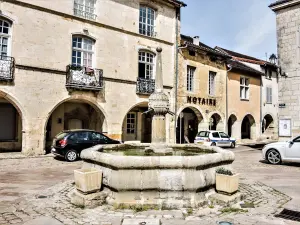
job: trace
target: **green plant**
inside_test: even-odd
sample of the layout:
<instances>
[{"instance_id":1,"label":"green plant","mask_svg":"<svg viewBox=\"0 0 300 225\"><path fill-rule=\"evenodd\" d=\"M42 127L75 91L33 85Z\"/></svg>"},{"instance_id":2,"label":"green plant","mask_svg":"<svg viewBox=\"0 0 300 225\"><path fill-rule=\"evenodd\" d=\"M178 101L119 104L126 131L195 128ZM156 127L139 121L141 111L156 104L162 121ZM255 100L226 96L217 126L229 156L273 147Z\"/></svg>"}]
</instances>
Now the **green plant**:
<instances>
[{"instance_id":1,"label":"green plant","mask_svg":"<svg viewBox=\"0 0 300 225\"><path fill-rule=\"evenodd\" d=\"M212 204L208 206L211 210L212 209L214 208L214 204L213 206Z\"/></svg>"},{"instance_id":2,"label":"green plant","mask_svg":"<svg viewBox=\"0 0 300 225\"><path fill-rule=\"evenodd\" d=\"M232 176L233 174L231 171L222 167L217 169L216 168L216 173L221 174Z\"/></svg>"},{"instance_id":3,"label":"green plant","mask_svg":"<svg viewBox=\"0 0 300 225\"><path fill-rule=\"evenodd\" d=\"M188 208L187 210L187 214L190 215L193 213L193 209L192 208Z\"/></svg>"},{"instance_id":4,"label":"green plant","mask_svg":"<svg viewBox=\"0 0 300 225\"><path fill-rule=\"evenodd\" d=\"M237 208L233 208L229 207L231 208L224 208L219 211L222 213L245 213L249 211L247 210Z\"/></svg>"}]
</instances>

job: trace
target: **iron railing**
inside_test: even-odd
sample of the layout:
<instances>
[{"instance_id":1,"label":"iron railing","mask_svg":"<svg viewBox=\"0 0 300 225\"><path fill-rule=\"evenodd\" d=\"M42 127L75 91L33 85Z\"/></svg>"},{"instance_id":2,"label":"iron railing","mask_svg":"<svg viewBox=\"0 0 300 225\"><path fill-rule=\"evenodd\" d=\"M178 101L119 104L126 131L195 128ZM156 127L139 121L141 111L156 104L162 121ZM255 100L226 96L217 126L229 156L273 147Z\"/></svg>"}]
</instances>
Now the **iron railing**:
<instances>
[{"instance_id":1,"label":"iron railing","mask_svg":"<svg viewBox=\"0 0 300 225\"><path fill-rule=\"evenodd\" d=\"M13 81L14 79L15 61L16 60L12 57L6 56L1 55L0 58L0 81Z\"/></svg>"},{"instance_id":2,"label":"iron railing","mask_svg":"<svg viewBox=\"0 0 300 225\"><path fill-rule=\"evenodd\" d=\"M74 65L68 65L67 67L66 82L66 88L85 90L100 91L103 87L103 70L101 69L92 69L80 66Z\"/></svg>"},{"instance_id":3,"label":"iron railing","mask_svg":"<svg viewBox=\"0 0 300 225\"><path fill-rule=\"evenodd\" d=\"M151 37L155 37L157 36L157 32L155 32L155 27L152 27L147 29L143 28L143 27L140 23L139 32L140 34L145 35Z\"/></svg>"},{"instance_id":4,"label":"iron railing","mask_svg":"<svg viewBox=\"0 0 300 225\"><path fill-rule=\"evenodd\" d=\"M74 5L74 15L77 16L90 20L96 20L97 15L88 11L95 11L95 8L86 6L84 5L79 4L75 2Z\"/></svg>"},{"instance_id":5,"label":"iron railing","mask_svg":"<svg viewBox=\"0 0 300 225\"><path fill-rule=\"evenodd\" d=\"M155 80L153 79L137 78L137 82L136 91L137 94L149 94L149 95L153 93L155 89Z\"/></svg>"}]
</instances>

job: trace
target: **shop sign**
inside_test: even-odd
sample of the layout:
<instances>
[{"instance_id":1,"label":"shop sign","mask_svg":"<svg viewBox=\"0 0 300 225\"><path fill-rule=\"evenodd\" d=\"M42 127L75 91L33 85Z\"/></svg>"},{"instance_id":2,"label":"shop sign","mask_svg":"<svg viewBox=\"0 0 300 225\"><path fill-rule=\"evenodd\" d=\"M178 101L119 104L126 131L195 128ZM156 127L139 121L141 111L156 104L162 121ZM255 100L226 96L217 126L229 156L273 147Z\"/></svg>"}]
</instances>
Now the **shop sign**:
<instances>
[{"instance_id":1,"label":"shop sign","mask_svg":"<svg viewBox=\"0 0 300 225\"><path fill-rule=\"evenodd\" d=\"M187 96L187 103L190 103L202 105L212 106L216 106L216 99L205 98L195 97Z\"/></svg>"}]
</instances>

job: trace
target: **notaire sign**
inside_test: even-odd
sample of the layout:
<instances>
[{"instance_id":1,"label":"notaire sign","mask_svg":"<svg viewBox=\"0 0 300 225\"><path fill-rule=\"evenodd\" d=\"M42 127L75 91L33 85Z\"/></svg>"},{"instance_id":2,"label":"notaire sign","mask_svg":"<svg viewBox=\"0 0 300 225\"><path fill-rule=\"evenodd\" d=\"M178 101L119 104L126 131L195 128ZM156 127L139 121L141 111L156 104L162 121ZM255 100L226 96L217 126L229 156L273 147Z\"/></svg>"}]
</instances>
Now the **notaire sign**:
<instances>
[{"instance_id":1,"label":"notaire sign","mask_svg":"<svg viewBox=\"0 0 300 225\"><path fill-rule=\"evenodd\" d=\"M187 103L191 103L196 104L203 105L216 106L216 99L212 99L206 98L195 97L187 96Z\"/></svg>"}]
</instances>

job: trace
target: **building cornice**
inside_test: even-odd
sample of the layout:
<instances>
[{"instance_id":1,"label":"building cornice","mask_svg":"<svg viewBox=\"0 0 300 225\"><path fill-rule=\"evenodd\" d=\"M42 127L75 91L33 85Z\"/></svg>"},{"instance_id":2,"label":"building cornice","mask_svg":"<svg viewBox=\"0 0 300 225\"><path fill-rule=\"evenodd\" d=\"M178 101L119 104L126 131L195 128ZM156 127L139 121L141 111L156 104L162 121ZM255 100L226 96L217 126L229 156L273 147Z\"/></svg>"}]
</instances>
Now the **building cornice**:
<instances>
[{"instance_id":1,"label":"building cornice","mask_svg":"<svg viewBox=\"0 0 300 225\"><path fill-rule=\"evenodd\" d=\"M24 7L37 10L40 11L55 15L65 18L68 18L86 23L99 27L100 27L118 32L123 33L134 36L139 37L157 42L168 45L172 46L175 44L174 43L157 38L147 36L134 32L115 27L105 24L94 21L89 20L79 17L65 13L35 5L16 0L1 0L2 2L6 2Z\"/></svg>"},{"instance_id":2,"label":"building cornice","mask_svg":"<svg viewBox=\"0 0 300 225\"><path fill-rule=\"evenodd\" d=\"M270 9L271 9L275 12L279 10L287 8L300 4L300 0L291 0L287 1L284 1L276 2L270 5L269 4Z\"/></svg>"}]
</instances>

